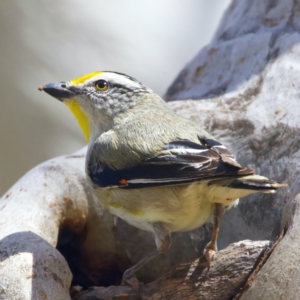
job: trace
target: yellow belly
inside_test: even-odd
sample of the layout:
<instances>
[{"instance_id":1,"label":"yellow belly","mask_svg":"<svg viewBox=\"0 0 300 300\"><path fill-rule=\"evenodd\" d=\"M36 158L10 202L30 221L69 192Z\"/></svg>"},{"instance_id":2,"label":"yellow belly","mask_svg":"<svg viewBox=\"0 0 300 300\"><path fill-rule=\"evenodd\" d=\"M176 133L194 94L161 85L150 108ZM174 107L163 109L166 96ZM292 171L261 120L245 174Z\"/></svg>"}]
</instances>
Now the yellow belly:
<instances>
[{"instance_id":1,"label":"yellow belly","mask_svg":"<svg viewBox=\"0 0 300 300\"><path fill-rule=\"evenodd\" d=\"M211 219L213 211L213 204L209 199L206 192L207 188L206 183L195 183L187 185L179 185L171 187L159 187L127 190L125 189L97 189L96 193L102 203L112 214L116 215L131 224L145 230L151 230L152 226L147 226L147 223L160 222L164 222L171 232L184 231L188 231L199 227Z\"/></svg>"}]
</instances>

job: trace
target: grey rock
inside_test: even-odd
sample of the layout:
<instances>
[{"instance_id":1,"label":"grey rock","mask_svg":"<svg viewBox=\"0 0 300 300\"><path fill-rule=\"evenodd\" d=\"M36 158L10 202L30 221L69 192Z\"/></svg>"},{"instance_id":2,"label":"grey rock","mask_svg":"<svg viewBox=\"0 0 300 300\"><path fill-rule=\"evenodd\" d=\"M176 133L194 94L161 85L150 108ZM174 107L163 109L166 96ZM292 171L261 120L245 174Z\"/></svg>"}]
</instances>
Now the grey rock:
<instances>
[{"instance_id":1,"label":"grey rock","mask_svg":"<svg viewBox=\"0 0 300 300\"><path fill-rule=\"evenodd\" d=\"M298 162L300 154L299 148L300 134L298 119L300 108L298 103L299 89L297 85L300 49L297 45L300 40L300 35L294 28L294 16L299 10L299 1L252 1L233 1L220 24L220 28L212 42L200 52L183 70L167 92L166 97L171 108L180 114L192 119L205 128L228 147L234 153L241 164L254 168L257 173L276 180L291 185L299 174ZM280 221L282 212L289 189L279 190L275 196L253 195L240 200L240 204L225 215L220 232L219 244L221 248L232 242L247 238L254 239L273 239L280 233Z\"/></svg>"}]
</instances>

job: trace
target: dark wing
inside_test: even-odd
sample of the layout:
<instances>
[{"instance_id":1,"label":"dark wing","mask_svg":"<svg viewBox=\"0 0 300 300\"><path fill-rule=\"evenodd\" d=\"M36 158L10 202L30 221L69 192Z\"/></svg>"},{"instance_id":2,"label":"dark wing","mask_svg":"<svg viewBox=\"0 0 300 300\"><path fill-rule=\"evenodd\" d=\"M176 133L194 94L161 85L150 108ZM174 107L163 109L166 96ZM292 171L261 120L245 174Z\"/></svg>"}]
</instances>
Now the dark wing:
<instances>
[{"instance_id":1,"label":"dark wing","mask_svg":"<svg viewBox=\"0 0 300 300\"><path fill-rule=\"evenodd\" d=\"M161 153L157 156L142 162L138 165L130 168L120 170L112 169L101 163L94 165L89 165L88 170L90 178L95 185L102 188L112 187L131 188L139 188L181 184L210 179L224 177L237 177L254 174L253 170L248 168L243 168L235 160L233 155L227 150L225 146L212 139L208 139L203 137L199 137L201 144L195 143L188 140L180 140L169 143Z\"/></svg>"}]
</instances>

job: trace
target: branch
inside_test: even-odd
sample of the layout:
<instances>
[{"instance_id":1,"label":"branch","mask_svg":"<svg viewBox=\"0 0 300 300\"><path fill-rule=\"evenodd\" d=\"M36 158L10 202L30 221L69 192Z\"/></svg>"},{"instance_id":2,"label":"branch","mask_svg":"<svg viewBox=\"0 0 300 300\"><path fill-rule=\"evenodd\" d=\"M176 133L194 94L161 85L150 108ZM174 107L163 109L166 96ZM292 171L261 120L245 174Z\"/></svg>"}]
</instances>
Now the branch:
<instances>
[{"instance_id":1,"label":"branch","mask_svg":"<svg viewBox=\"0 0 300 300\"><path fill-rule=\"evenodd\" d=\"M121 277L123 272L129 265L129 261L123 249L117 245L113 232L114 227L113 216L103 209L98 200L93 197L87 186L84 167L86 148L74 154L52 159L36 167L23 176L0 200L0 278L6 278L0 282L0 294L6 295L4 299L48 299L65 300L70 299L69 290L73 276L82 285L105 284L105 280L117 284ZM64 251L65 257L55 248L57 246Z\"/></svg>"},{"instance_id":2,"label":"branch","mask_svg":"<svg viewBox=\"0 0 300 300\"><path fill-rule=\"evenodd\" d=\"M254 267L271 244L269 241L254 241L246 240L241 242L230 244L227 248L216 253L210 270L207 274L206 264L205 259L197 260L191 264L184 264L177 267L167 275L151 283L141 286L139 294L136 294L130 287L124 286L96 287L83 291L75 292L72 299L77 300L106 299L116 299L121 296L123 300L142 299L152 300L165 299L203 299L207 300L220 299L224 300L233 298L245 284Z\"/></svg>"}]
</instances>

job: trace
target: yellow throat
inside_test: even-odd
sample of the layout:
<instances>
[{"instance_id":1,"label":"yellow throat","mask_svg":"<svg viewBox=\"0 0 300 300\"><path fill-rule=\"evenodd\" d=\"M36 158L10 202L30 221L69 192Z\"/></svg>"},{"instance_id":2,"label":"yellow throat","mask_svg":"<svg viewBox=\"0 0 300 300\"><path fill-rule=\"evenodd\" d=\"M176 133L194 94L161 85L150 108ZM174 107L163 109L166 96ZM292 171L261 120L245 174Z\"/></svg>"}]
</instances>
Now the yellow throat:
<instances>
[{"instance_id":1,"label":"yellow throat","mask_svg":"<svg viewBox=\"0 0 300 300\"><path fill-rule=\"evenodd\" d=\"M87 142L89 142L90 138L90 131L88 119L86 115L80 107L77 102L73 101L67 101L63 102L65 103L75 116L82 130L84 135Z\"/></svg>"},{"instance_id":2,"label":"yellow throat","mask_svg":"<svg viewBox=\"0 0 300 300\"><path fill-rule=\"evenodd\" d=\"M72 112L76 118L82 130L84 135L87 142L89 142L90 138L90 131L88 119L86 115L76 101L65 101L64 103L67 105ZM92 72L94 73L87 74L78 78L72 80L69 82L73 85L77 85L82 84L89 79L102 73L103 72Z\"/></svg>"}]
</instances>

